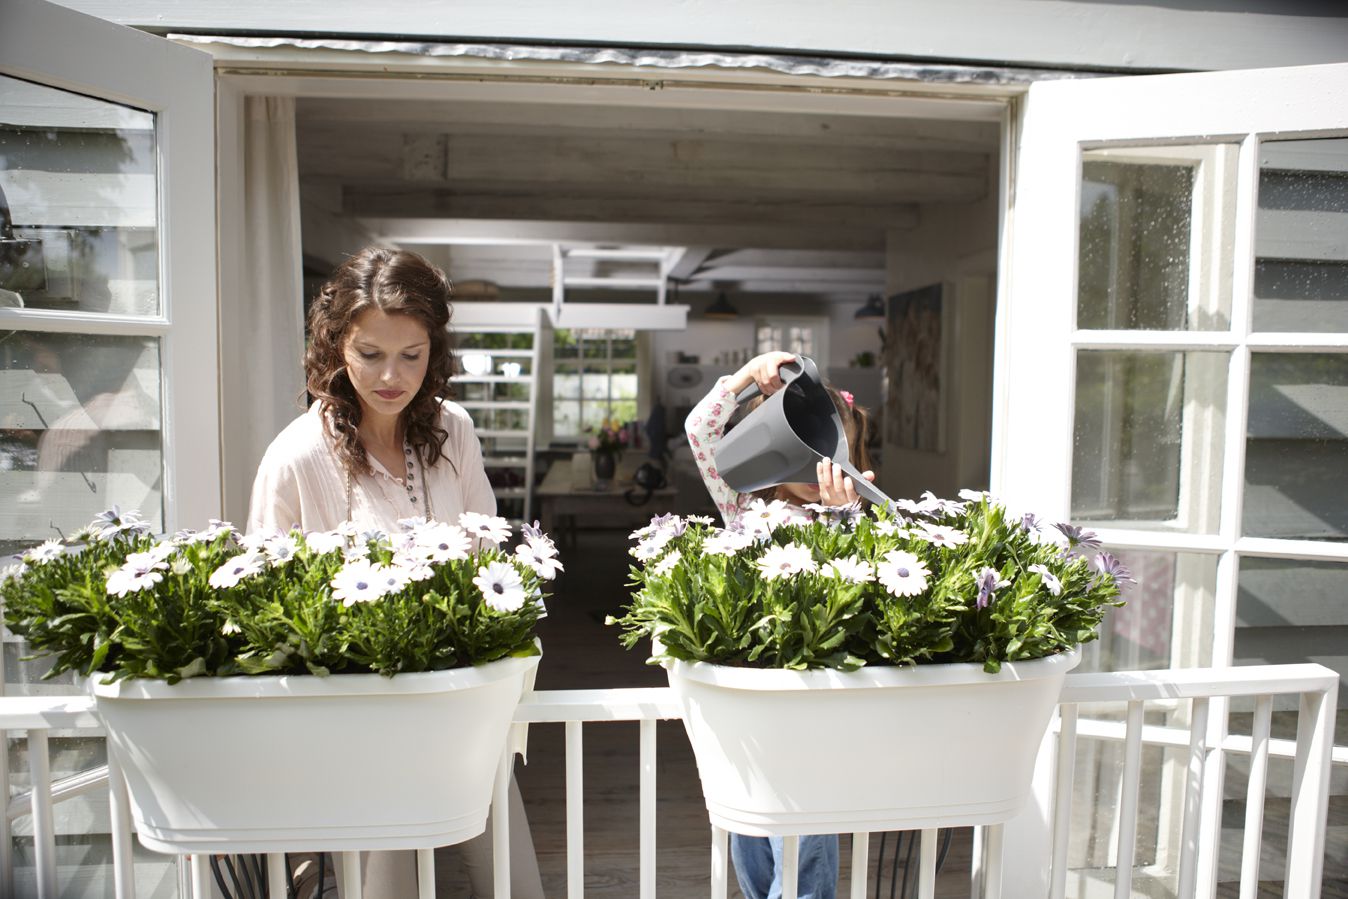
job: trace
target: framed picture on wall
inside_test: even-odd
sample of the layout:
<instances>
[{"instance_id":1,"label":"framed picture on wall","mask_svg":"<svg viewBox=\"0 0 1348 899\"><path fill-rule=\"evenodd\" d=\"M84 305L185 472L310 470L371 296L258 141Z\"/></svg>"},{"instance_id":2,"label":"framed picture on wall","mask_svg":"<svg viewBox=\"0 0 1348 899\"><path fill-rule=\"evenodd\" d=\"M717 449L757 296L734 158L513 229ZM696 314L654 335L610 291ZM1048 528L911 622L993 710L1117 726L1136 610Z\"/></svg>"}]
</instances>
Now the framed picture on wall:
<instances>
[{"instance_id":1,"label":"framed picture on wall","mask_svg":"<svg viewBox=\"0 0 1348 899\"><path fill-rule=\"evenodd\" d=\"M902 449L942 453L946 449L944 395L948 388L945 383L946 329L943 284L935 284L888 297L886 307L886 338L883 351L886 381L885 412L886 443Z\"/></svg>"}]
</instances>

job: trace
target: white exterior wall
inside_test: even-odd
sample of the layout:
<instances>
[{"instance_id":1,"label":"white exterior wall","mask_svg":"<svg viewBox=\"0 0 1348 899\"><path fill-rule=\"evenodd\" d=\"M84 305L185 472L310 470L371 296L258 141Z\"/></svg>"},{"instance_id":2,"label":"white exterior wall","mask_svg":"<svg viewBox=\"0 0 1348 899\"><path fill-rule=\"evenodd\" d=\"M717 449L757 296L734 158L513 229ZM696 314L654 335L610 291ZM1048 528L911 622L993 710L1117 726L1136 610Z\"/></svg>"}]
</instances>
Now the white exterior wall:
<instances>
[{"instance_id":1,"label":"white exterior wall","mask_svg":"<svg viewBox=\"0 0 1348 899\"><path fill-rule=\"evenodd\" d=\"M266 0L60 0L65 5L108 19L157 32L173 32L370 35L462 41L700 47L891 58L961 63L1119 70L1200 70L1283 66L1348 60L1348 15L1341 4L1316 0L1216 0L1201 4L1112 2L1108 0L835 0L823 4L809 0L658 0L635 8L619 0L564 4L540 0L437 2L433 0L401 0L373 5L355 0L293 0L280 4Z\"/></svg>"}]
</instances>

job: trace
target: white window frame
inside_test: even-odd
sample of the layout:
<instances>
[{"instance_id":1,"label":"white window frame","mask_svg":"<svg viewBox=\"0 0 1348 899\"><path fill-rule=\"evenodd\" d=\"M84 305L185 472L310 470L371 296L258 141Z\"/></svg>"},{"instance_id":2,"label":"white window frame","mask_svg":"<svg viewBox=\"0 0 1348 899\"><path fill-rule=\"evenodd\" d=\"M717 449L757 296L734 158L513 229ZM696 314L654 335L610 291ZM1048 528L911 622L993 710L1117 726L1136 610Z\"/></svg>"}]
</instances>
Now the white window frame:
<instances>
[{"instance_id":1,"label":"white window frame","mask_svg":"<svg viewBox=\"0 0 1348 899\"><path fill-rule=\"evenodd\" d=\"M641 368L640 362L641 352L640 345L644 332L626 328L587 328L567 329L580 335L581 351L576 357L561 359L556 356L554 339L552 370L554 378L560 374L581 374L580 369L591 366L604 368L610 377L608 392L605 404L611 413L614 397L612 391L612 370L615 364L625 365L631 362L639 379ZM584 411L587 403L583 390L583 375L579 400L564 398L552 393L552 420L554 436L565 441L573 440L572 435L557 435L556 430L556 408L558 404L579 403L579 421L584 422ZM586 339L585 333L601 331L605 334L606 354L603 358L586 358L583 354L583 344ZM632 332L634 352L631 357L613 357L612 336L615 331ZM574 436L577 445L581 447L588 438L583 429L581 433ZM639 416L641 402L640 391L630 399L637 403ZM591 406L598 401L590 401Z\"/></svg>"},{"instance_id":2,"label":"white window frame","mask_svg":"<svg viewBox=\"0 0 1348 899\"><path fill-rule=\"evenodd\" d=\"M157 223L160 313L152 316L117 316L68 311L0 309L0 330L148 337L160 340L164 523L168 532L184 526L201 527L221 509L216 301L214 70L212 58L206 53L41 0L4 0L4 27L0 29L0 74L152 112L156 115Z\"/></svg>"},{"instance_id":3,"label":"white window frame","mask_svg":"<svg viewBox=\"0 0 1348 899\"><path fill-rule=\"evenodd\" d=\"M1113 528L1100 533L1107 545L1128 549L1191 553L1215 559L1214 605L1209 625L1212 665L1233 664L1238 568L1243 556L1348 562L1348 544L1240 536L1251 357L1255 352L1348 352L1348 334L1255 333L1251 325L1260 140L1348 136L1348 65L1336 65L1034 84L1013 124L1018 148L1003 234L994 417L992 490L1014 505L1065 517L1070 509L1075 353L1083 347L1148 350L1217 350L1229 353L1222 452L1219 525L1213 533L1185 534L1138 528ZM1177 331L1083 331L1076 328L1077 237L1082 149L1237 144L1232 215L1230 330L1223 332ZM1211 778L1201 815L1195 895L1211 895L1215 886L1225 753L1215 748L1207 758L1205 775ZM1226 703L1213 703L1207 745L1219 747L1227 729ZM1033 821L1014 836L1019 845L1008 859L1041 857L1021 850L1040 840ZM1010 876L1037 879L1028 868ZM1195 231L1198 242L1212 237Z\"/></svg>"}]
</instances>

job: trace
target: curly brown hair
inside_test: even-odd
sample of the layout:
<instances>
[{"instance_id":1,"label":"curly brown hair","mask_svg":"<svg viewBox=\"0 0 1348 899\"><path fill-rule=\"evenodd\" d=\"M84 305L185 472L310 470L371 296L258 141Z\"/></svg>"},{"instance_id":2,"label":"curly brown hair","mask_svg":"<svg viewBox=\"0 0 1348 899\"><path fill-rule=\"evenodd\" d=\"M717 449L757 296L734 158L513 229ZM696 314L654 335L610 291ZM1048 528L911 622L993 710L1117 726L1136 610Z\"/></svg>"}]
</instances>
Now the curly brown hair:
<instances>
[{"instance_id":1,"label":"curly brown hair","mask_svg":"<svg viewBox=\"0 0 1348 899\"><path fill-rule=\"evenodd\" d=\"M310 339L304 361L308 392L314 400L324 403L324 425L345 471L370 474L369 458L358 435L362 406L346 371L345 344L352 321L368 309L377 308L390 315L407 315L424 325L430 338L427 372L419 390L401 415L406 439L428 468L444 457L442 450L449 433L439 425L439 399L453 397L450 379L453 371L452 336L450 329L452 284L442 271L414 252L368 246L338 267L319 292L310 309L308 325Z\"/></svg>"}]
</instances>

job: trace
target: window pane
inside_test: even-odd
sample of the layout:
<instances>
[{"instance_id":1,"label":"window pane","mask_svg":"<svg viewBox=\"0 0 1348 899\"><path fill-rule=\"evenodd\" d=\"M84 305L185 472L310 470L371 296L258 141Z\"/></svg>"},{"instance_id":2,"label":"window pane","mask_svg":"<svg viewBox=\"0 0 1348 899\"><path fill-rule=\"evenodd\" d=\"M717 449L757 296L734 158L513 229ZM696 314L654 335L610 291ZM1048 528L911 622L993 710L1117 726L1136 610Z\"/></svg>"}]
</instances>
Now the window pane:
<instances>
[{"instance_id":1,"label":"window pane","mask_svg":"<svg viewBox=\"0 0 1348 899\"><path fill-rule=\"evenodd\" d=\"M1217 248L1196 245L1193 230L1204 222L1195 215L1218 214L1218 206L1210 204L1212 195L1222 192L1225 169L1220 166L1228 147L1190 147L1182 148L1086 151L1083 158L1079 223L1077 324L1082 329L1223 330L1229 327L1227 278L1216 284L1203 276L1212 266L1201 257L1218 252ZM1207 222L1210 231L1221 234L1217 222Z\"/></svg>"},{"instance_id":2,"label":"window pane","mask_svg":"<svg viewBox=\"0 0 1348 899\"><path fill-rule=\"evenodd\" d=\"M0 181L16 239L0 245L0 306L153 316L160 310L157 257L157 204L155 122L153 114L0 75Z\"/></svg>"},{"instance_id":3,"label":"window pane","mask_svg":"<svg viewBox=\"0 0 1348 899\"><path fill-rule=\"evenodd\" d=\"M1212 352L1080 351L1077 357L1072 486L1072 518L1078 520L1173 528L1193 532L1213 532L1218 527L1227 354Z\"/></svg>"},{"instance_id":4,"label":"window pane","mask_svg":"<svg viewBox=\"0 0 1348 899\"><path fill-rule=\"evenodd\" d=\"M1261 165L1258 210L1256 220L1256 263L1254 287L1253 322L1255 330L1293 332L1348 332L1348 138L1265 142L1260 147Z\"/></svg>"},{"instance_id":5,"label":"window pane","mask_svg":"<svg viewBox=\"0 0 1348 899\"><path fill-rule=\"evenodd\" d=\"M1247 557L1240 560L1236 617L1235 654L1236 664L1281 664L1315 662L1334 668L1345 681L1339 694L1339 708L1348 706L1348 606L1342 600L1348 593L1348 564ZM1280 707L1295 710L1296 701L1293 697Z\"/></svg>"},{"instance_id":6,"label":"window pane","mask_svg":"<svg viewBox=\"0 0 1348 899\"><path fill-rule=\"evenodd\" d=\"M156 531L162 531L162 483L160 349L157 339L6 331L0 332L0 500L0 554L12 553L24 545L70 533L115 503L125 510L139 510Z\"/></svg>"},{"instance_id":7,"label":"window pane","mask_svg":"<svg viewBox=\"0 0 1348 899\"><path fill-rule=\"evenodd\" d=\"M559 437L576 437L581 433L580 418L580 403L573 401L556 401L554 405L553 419L554 425L554 436Z\"/></svg>"},{"instance_id":8,"label":"window pane","mask_svg":"<svg viewBox=\"0 0 1348 899\"><path fill-rule=\"evenodd\" d=\"M1257 354L1252 357L1245 478L1244 533L1255 536L1326 540L1342 540L1348 532L1348 484L1343 475L1348 469L1348 356L1340 354Z\"/></svg>"}]
</instances>

